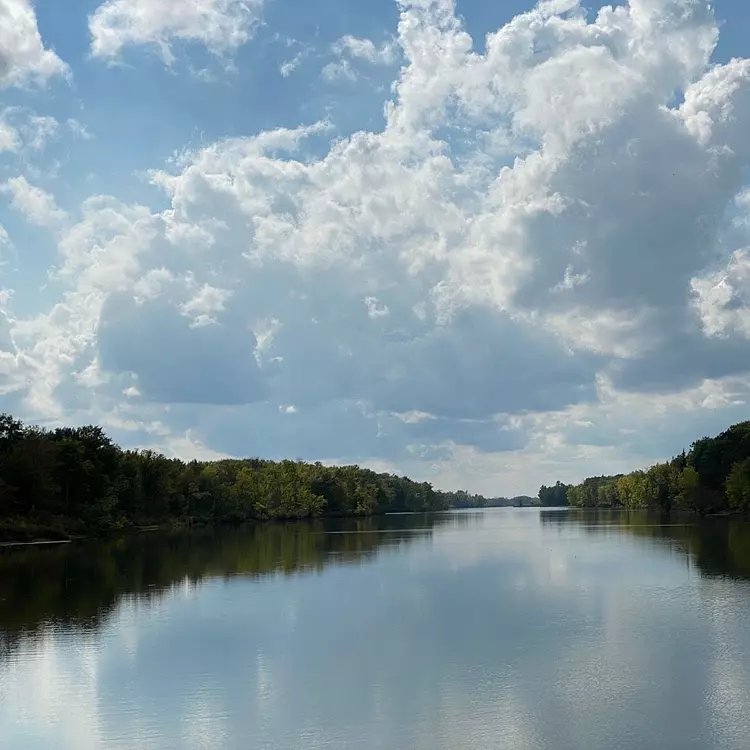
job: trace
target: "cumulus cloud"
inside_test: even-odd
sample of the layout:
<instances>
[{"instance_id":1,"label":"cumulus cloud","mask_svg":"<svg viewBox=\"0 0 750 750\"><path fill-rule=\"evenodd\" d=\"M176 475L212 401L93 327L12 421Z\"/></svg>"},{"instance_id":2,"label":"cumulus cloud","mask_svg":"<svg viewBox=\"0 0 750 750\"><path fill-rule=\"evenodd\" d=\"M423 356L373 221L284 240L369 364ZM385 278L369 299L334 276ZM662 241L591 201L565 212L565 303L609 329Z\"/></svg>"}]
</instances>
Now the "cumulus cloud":
<instances>
[{"instance_id":1,"label":"cumulus cloud","mask_svg":"<svg viewBox=\"0 0 750 750\"><path fill-rule=\"evenodd\" d=\"M180 306L183 315L192 319L192 326L197 327L216 323L216 318L212 317L213 313L225 311L225 303L233 294L232 290L221 289L206 283L186 302Z\"/></svg>"},{"instance_id":2,"label":"cumulus cloud","mask_svg":"<svg viewBox=\"0 0 750 750\"><path fill-rule=\"evenodd\" d=\"M249 330L243 337L235 328L232 336L216 336L211 327L203 321L204 312L191 323L180 312L163 300L147 303L137 307L132 299L123 293L109 296L101 309L98 337L98 355L105 371L134 373L144 398L161 403L193 403L219 405L238 404L259 400L265 395L265 386L253 353L255 338Z\"/></svg>"},{"instance_id":3,"label":"cumulus cloud","mask_svg":"<svg viewBox=\"0 0 750 750\"><path fill-rule=\"evenodd\" d=\"M35 11L29 0L4 0L0 5L0 87L34 85L43 85L53 77L69 75L68 67L53 50L46 48L39 32Z\"/></svg>"},{"instance_id":4,"label":"cumulus cloud","mask_svg":"<svg viewBox=\"0 0 750 750\"><path fill-rule=\"evenodd\" d=\"M173 0L167 3L156 0L105 0L89 18L89 29L92 37L91 50L93 56L110 60L116 59L124 47L134 45L150 45L156 47L166 63L170 64L174 61L173 42L189 42L202 44L211 52L218 55L230 54L248 41L259 18L263 0Z\"/></svg>"},{"instance_id":5,"label":"cumulus cloud","mask_svg":"<svg viewBox=\"0 0 750 750\"><path fill-rule=\"evenodd\" d=\"M0 192L9 195L11 208L23 214L30 223L42 227L57 227L66 217L65 212L58 207L54 197L42 189L29 183L25 177L21 175L10 179L0 186Z\"/></svg>"},{"instance_id":6,"label":"cumulus cloud","mask_svg":"<svg viewBox=\"0 0 750 750\"><path fill-rule=\"evenodd\" d=\"M95 361L107 377L92 392L110 407L128 391L127 406L149 420L163 407L179 431L196 424L196 439L223 453L250 450L247 424L264 424L257 450L312 457L382 459L449 480L457 464L468 477L473 466L525 467L527 482L534 465L557 471L568 461L617 467L628 460L606 451L625 434L609 432L607 418L629 425L651 414L655 398L672 416L681 414L688 393L695 421L744 406L750 359L749 227L743 178L750 160L750 62L711 63L719 28L709 4L700 0L636 0L589 15L576 0L544 1L488 36L480 54L449 0L402 0L395 43L383 47L349 36L339 41L340 65L355 59L388 64L403 55L381 129L334 138L321 152L329 122L208 143L149 175L170 205L163 211L94 197L58 236L65 297L49 315L15 325L33 343L28 355L45 378L49 399L75 398L69 375ZM234 11L236 3L191 5L178 17L143 1L110 0L91 17L96 55L116 55L124 44L192 38L222 52L238 45L203 32L216 8ZM8 182L5 191L29 195L32 186Z\"/></svg>"}]
</instances>

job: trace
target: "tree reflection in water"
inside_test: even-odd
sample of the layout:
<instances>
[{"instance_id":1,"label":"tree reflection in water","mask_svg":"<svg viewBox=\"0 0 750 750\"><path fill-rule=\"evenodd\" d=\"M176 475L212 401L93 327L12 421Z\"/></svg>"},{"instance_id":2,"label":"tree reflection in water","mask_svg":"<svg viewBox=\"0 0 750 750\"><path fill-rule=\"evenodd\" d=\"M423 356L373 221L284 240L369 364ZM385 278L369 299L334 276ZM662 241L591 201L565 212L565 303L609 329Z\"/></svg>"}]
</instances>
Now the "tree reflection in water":
<instances>
[{"instance_id":1,"label":"tree reflection in water","mask_svg":"<svg viewBox=\"0 0 750 750\"><path fill-rule=\"evenodd\" d=\"M100 627L122 598L131 596L145 604L157 600L177 585L197 586L204 579L316 573L331 565L361 564L382 550L428 538L434 528L444 524L468 524L472 518L470 513L442 514L394 514L389 516L305 522L259 524L231 529L213 528L171 533L153 532L105 540L88 540L59 545L0 547L0 658L4 658L19 641L51 626L92 632Z\"/></svg>"},{"instance_id":2,"label":"tree reflection in water","mask_svg":"<svg viewBox=\"0 0 750 750\"><path fill-rule=\"evenodd\" d=\"M702 518L686 515L667 515L638 511L565 509L561 510L541 510L540 515L541 524L564 526L573 525L593 534L625 533L651 540L658 545L667 545L685 554L704 576L750 580L750 519L741 516Z\"/></svg>"}]
</instances>

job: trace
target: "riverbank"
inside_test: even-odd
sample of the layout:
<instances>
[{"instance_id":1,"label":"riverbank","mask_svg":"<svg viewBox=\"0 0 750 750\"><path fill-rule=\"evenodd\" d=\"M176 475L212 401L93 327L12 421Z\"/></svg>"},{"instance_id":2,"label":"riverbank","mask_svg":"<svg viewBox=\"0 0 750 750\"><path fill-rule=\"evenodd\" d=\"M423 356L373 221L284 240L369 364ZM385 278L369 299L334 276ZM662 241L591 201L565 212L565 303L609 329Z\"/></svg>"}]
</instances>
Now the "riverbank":
<instances>
[{"instance_id":1,"label":"riverbank","mask_svg":"<svg viewBox=\"0 0 750 750\"><path fill-rule=\"evenodd\" d=\"M0 521L0 547L61 543L88 538L98 538L158 531L167 531L188 528L189 524L172 521L164 524L153 524L141 526L129 525L117 528L101 529L90 528L81 523L72 523L62 519L35 520L31 519L5 519ZM204 524L191 524L195 526L201 526Z\"/></svg>"},{"instance_id":2,"label":"riverbank","mask_svg":"<svg viewBox=\"0 0 750 750\"><path fill-rule=\"evenodd\" d=\"M216 521L171 519L161 524L155 523L141 525L127 524L117 527L93 528L80 522L74 522L62 517L41 520L25 519L0 519L0 547L11 547L63 543L88 539L106 539L134 536L150 532L172 532L186 530L214 528L222 529L253 525L258 526L291 524L312 521L330 521L352 519L376 518L394 515L413 515L414 513L439 512L438 511L405 511L396 513L330 514L304 518L290 517L279 517L264 519L250 519L239 522L227 521Z\"/></svg>"},{"instance_id":3,"label":"riverbank","mask_svg":"<svg viewBox=\"0 0 750 750\"><path fill-rule=\"evenodd\" d=\"M0 522L0 542L3 546L38 543L68 542L72 540L75 536L60 525L51 523L17 519L5 519Z\"/></svg>"},{"instance_id":4,"label":"riverbank","mask_svg":"<svg viewBox=\"0 0 750 750\"><path fill-rule=\"evenodd\" d=\"M0 549L22 547L38 546L55 545L68 544L73 540L69 539L65 539L63 540L38 540L27 542L0 542Z\"/></svg>"}]
</instances>

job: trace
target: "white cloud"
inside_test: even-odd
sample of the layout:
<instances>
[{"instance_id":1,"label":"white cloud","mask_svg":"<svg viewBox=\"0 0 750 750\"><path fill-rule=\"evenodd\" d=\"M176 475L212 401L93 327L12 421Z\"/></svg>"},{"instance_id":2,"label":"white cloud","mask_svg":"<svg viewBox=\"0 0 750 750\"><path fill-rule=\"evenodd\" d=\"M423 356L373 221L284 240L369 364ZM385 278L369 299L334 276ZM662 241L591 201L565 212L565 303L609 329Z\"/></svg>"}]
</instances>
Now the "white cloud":
<instances>
[{"instance_id":1,"label":"white cloud","mask_svg":"<svg viewBox=\"0 0 750 750\"><path fill-rule=\"evenodd\" d=\"M514 426L526 436L523 446L516 450L497 452L484 450L480 447L450 443L447 453L429 466L428 473L438 486L463 486L469 477L477 477L471 484L477 491L493 495L501 491L506 494L534 493L541 484L552 484L556 481L578 482L587 476L628 472L668 458L689 447L692 441L705 434L716 434L737 420L750 418L750 380L745 378L703 382L694 388L665 395L627 393L616 390L606 378L600 378L597 385L598 397L596 402L571 406L559 411L527 415L518 418ZM415 472L426 468L414 466Z\"/></svg>"},{"instance_id":2,"label":"white cloud","mask_svg":"<svg viewBox=\"0 0 750 750\"><path fill-rule=\"evenodd\" d=\"M69 75L69 68L52 50L45 47L40 35L35 12L29 0L3 0L0 4L0 87L17 86L25 86L31 84L44 85L50 78Z\"/></svg>"},{"instance_id":3,"label":"white cloud","mask_svg":"<svg viewBox=\"0 0 750 750\"><path fill-rule=\"evenodd\" d=\"M694 295L694 303L702 322L704 332L707 336L726 338L735 332L750 340L750 249L742 249L734 252L723 269L705 276L692 279L691 284Z\"/></svg>"},{"instance_id":4,"label":"white cloud","mask_svg":"<svg viewBox=\"0 0 750 750\"><path fill-rule=\"evenodd\" d=\"M79 292L105 294L122 289L132 289L139 268L139 255L147 251L155 235L158 217L153 216L149 210L141 206L128 206L106 196L95 196L86 200L81 208L81 219L66 230L61 237L58 245L61 261L59 273L63 279L74 279Z\"/></svg>"},{"instance_id":5,"label":"white cloud","mask_svg":"<svg viewBox=\"0 0 750 750\"><path fill-rule=\"evenodd\" d=\"M59 129L59 122L53 117L31 115L25 127L26 147L36 150L42 150L48 142L56 137Z\"/></svg>"},{"instance_id":6,"label":"white cloud","mask_svg":"<svg viewBox=\"0 0 750 750\"><path fill-rule=\"evenodd\" d=\"M434 416L424 412L412 411L401 414L395 412L393 416L407 424L412 424L422 422L420 421L435 419Z\"/></svg>"},{"instance_id":7,"label":"white cloud","mask_svg":"<svg viewBox=\"0 0 750 750\"><path fill-rule=\"evenodd\" d=\"M6 229L0 224L0 247L4 247L6 248L12 245L12 242L8 233Z\"/></svg>"},{"instance_id":8,"label":"white cloud","mask_svg":"<svg viewBox=\"0 0 750 750\"><path fill-rule=\"evenodd\" d=\"M76 375L77 380L87 388L96 388L106 384L109 380L109 376L102 371L99 359L95 357L89 364Z\"/></svg>"},{"instance_id":9,"label":"white cloud","mask_svg":"<svg viewBox=\"0 0 750 750\"><path fill-rule=\"evenodd\" d=\"M91 51L94 56L111 60L117 58L124 47L132 45L152 45L157 47L166 63L170 64L175 60L171 46L175 41L200 43L213 53L220 55L230 54L248 41L258 20L263 0L172 0L166 3L155 0L105 0L89 18L89 27L92 37Z\"/></svg>"},{"instance_id":10,"label":"white cloud","mask_svg":"<svg viewBox=\"0 0 750 750\"><path fill-rule=\"evenodd\" d=\"M372 65L385 66L394 65L401 59L401 51L397 40L393 39L384 42L378 47L371 39L361 38L350 35L345 35L336 41L331 47L331 51L337 58L324 66L321 72L322 78L330 83L346 81L353 82L357 81L359 77L358 70L353 66L352 61L366 61Z\"/></svg>"},{"instance_id":11,"label":"white cloud","mask_svg":"<svg viewBox=\"0 0 750 750\"><path fill-rule=\"evenodd\" d=\"M66 406L60 389L76 392L75 375L95 357L102 310L109 295L126 288L135 291L135 282L140 266L140 256L148 251L154 238L155 217L143 207L127 206L108 198L92 197L83 204L79 222L60 227L57 243L61 261L52 278L66 289L60 301L47 312L31 318L15 320L13 329L25 358L24 387L28 388L26 406L33 419L63 416ZM56 219L58 224L66 217L43 195L30 202L29 211L39 211L39 221ZM119 378L106 378L107 386L118 387ZM19 196L36 195L35 188L19 191ZM84 390L86 403L91 404L93 389ZM99 356L96 368L106 371Z\"/></svg>"},{"instance_id":12,"label":"white cloud","mask_svg":"<svg viewBox=\"0 0 750 750\"><path fill-rule=\"evenodd\" d=\"M354 83L357 79L357 74L348 60L344 59L336 62L331 62L325 65L321 72L322 77L327 81L332 83L334 82L346 80Z\"/></svg>"},{"instance_id":13,"label":"white cloud","mask_svg":"<svg viewBox=\"0 0 750 750\"><path fill-rule=\"evenodd\" d=\"M47 115L39 115L33 110L27 107L19 106L9 106L0 111L0 152L6 151L21 156L26 167L31 162L42 155L47 146L57 140L64 132L60 122L54 117ZM85 139L90 137L83 125L76 120L67 120L67 130L76 136Z\"/></svg>"},{"instance_id":14,"label":"white cloud","mask_svg":"<svg viewBox=\"0 0 750 750\"><path fill-rule=\"evenodd\" d=\"M289 77L292 73L298 69L305 55L304 51L297 54L292 58L282 63L279 69L281 76L285 78Z\"/></svg>"},{"instance_id":15,"label":"white cloud","mask_svg":"<svg viewBox=\"0 0 750 750\"><path fill-rule=\"evenodd\" d=\"M10 179L0 186L0 191L11 196L10 204L13 209L23 214L30 223L43 227L56 228L66 217L65 212L58 208L54 197L42 189L29 183L24 176L18 176Z\"/></svg>"},{"instance_id":16,"label":"white cloud","mask_svg":"<svg viewBox=\"0 0 750 750\"><path fill-rule=\"evenodd\" d=\"M337 41L333 46L334 53L340 56L345 55L365 60L373 64L384 65L390 65L396 63L399 57L398 44L393 40L383 43L379 48L370 39L358 38L350 35L346 35Z\"/></svg>"},{"instance_id":17,"label":"white cloud","mask_svg":"<svg viewBox=\"0 0 750 750\"><path fill-rule=\"evenodd\" d=\"M192 431L189 430L181 435L169 437L164 443L157 443L152 447L170 457L179 458L182 460L214 461L221 460L231 457L227 454L215 451L205 445Z\"/></svg>"},{"instance_id":18,"label":"white cloud","mask_svg":"<svg viewBox=\"0 0 750 750\"><path fill-rule=\"evenodd\" d=\"M225 310L225 304L234 293L230 290L217 288L206 283L186 302L180 308L183 315L193 319L191 325L197 327L217 323L213 313L217 313Z\"/></svg>"},{"instance_id":19,"label":"white cloud","mask_svg":"<svg viewBox=\"0 0 750 750\"><path fill-rule=\"evenodd\" d=\"M75 135L84 140L91 140L93 137L84 124L74 118L69 118L66 123L69 130Z\"/></svg>"},{"instance_id":20,"label":"white cloud","mask_svg":"<svg viewBox=\"0 0 750 750\"><path fill-rule=\"evenodd\" d=\"M6 121L0 119L0 152L16 152L20 147L21 143L18 131Z\"/></svg>"},{"instance_id":21,"label":"white cloud","mask_svg":"<svg viewBox=\"0 0 750 750\"><path fill-rule=\"evenodd\" d=\"M266 360L272 359L268 356L272 349L274 338L281 327L280 320L273 318L267 318L256 321L251 327L256 343L254 351L255 358L258 365L262 366Z\"/></svg>"},{"instance_id":22,"label":"white cloud","mask_svg":"<svg viewBox=\"0 0 750 750\"><path fill-rule=\"evenodd\" d=\"M707 4L697 0L638 0L588 16L575 0L542 3L488 36L485 51L479 54L449 0L402 1L396 44L404 57L381 130L336 138L321 152L328 122L208 143L149 175L170 205L161 211L98 197L85 202L78 221L59 233L61 301L46 317L14 323L14 334L33 367L37 408L77 397L69 377L94 361L107 377L86 396L113 405L125 392L136 423L148 422L161 407L189 416L202 442L222 454L244 444L248 423L263 423L261 450L311 457L334 456L397 463L457 485L478 467L521 492L555 472L579 476L582 467L618 468L657 452L641 425L670 445L678 439L651 418L657 413L688 431L744 407L750 363L750 270L743 175L750 164L750 67L745 61L711 64L718 26ZM193 38L153 4L124 35L105 36L98 55L116 54L124 43ZM396 50L346 36L330 75L355 75L350 58L385 63ZM91 19L100 24L140 5L121 1L103 4ZM6 192L38 196L29 184L8 182ZM179 22L202 26L190 9ZM282 418L289 404L298 410L294 420Z\"/></svg>"},{"instance_id":23,"label":"white cloud","mask_svg":"<svg viewBox=\"0 0 750 750\"><path fill-rule=\"evenodd\" d=\"M136 282L133 288L135 301L140 304L145 301L157 299L175 282L175 278L169 269L162 267L149 270Z\"/></svg>"},{"instance_id":24,"label":"white cloud","mask_svg":"<svg viewBox=\"0 0 750 750\"><path fill-rule=\"evenodd\" d=\"M381 305L377 297L369 296L363 300L367 309L369 318L377 318L387 316L390 312L386 305Z\"/></svg>"}]
</instances>

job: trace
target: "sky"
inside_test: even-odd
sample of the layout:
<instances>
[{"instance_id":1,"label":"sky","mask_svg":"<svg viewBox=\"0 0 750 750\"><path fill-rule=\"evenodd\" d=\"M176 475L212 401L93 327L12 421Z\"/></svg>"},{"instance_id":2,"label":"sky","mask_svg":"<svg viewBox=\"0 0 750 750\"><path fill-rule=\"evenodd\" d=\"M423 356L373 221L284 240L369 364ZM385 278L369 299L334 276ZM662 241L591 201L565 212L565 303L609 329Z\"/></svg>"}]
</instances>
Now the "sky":
<instances>
[{"instance_id":1,"label":"sky","mask_svg":"<svg viewBox=\"0 0 750 750\"><path fill-rule=\"evenodd\" d=\"M99 424L124 447L151 448L182 459L255 456L351 463L490 495L536 493L540 485L629 470L666 458L750 415L750 59L750 7L742 0L635 0L612 6L575 0L320 0L0 0L0 409L36 425Z\"/></svg>"}]
</instances>

